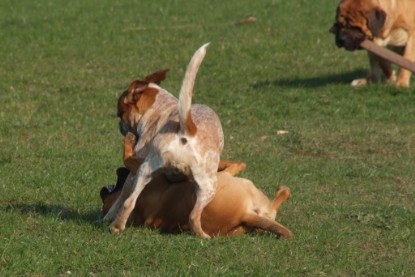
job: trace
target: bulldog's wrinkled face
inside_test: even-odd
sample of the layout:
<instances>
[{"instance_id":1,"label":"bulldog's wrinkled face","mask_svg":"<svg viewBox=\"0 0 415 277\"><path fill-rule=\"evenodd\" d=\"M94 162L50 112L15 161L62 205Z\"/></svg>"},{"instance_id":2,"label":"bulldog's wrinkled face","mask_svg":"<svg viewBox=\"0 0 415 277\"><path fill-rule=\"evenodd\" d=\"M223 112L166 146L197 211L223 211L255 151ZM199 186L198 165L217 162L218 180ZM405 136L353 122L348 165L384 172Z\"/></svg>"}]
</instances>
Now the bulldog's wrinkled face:
<instances>
[{"instance_id":1,"label":"bulldog's wrinkled face","mask_svg":"<svg viewBox=\"0 0 415 277\"><path fill-rule=\"evenodd\" d=\"M339 23L335 23L331 29L329 31L335 34L335 40L337 47L342 48L343 46L346 50L350 51L353 51L357 49L361 49L360 45L366 38L365 34L362 33L360 28L354 27L342 27Z\"/></svg>"},{"instance_id":2,"label":"bulldog's wrinkled face","mask_svg":"<svg viewBox=\"0 0 415 277\"><path fill-rule=\"evenodd\" d=\"M379 36L386 19L386 13L379 7L371 1L353 0L343 0L338 7L336 17L336 22L330 29L331 33L335 34L335 40L338 47L344 47L346 50L353 51L357 49L361 49L360 44L366 39L372 40L375 37Z\"/></svg>"}]
</instances>

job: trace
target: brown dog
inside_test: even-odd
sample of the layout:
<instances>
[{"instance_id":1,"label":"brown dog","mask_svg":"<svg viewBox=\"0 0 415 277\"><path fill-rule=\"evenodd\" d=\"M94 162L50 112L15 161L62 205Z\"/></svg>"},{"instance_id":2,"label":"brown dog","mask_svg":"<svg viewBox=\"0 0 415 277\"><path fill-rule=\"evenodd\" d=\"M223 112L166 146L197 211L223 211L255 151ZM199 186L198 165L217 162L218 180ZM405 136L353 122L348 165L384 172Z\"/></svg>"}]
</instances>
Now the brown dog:
<instances>
[{"instance_id":1,"label":"brown dog","mask_svg":"<svg viewBox=\"0 0 415 277\"><path fill-rule=\"evenodd\" d=\"M204 105L191 105L193 88L197 72L205 55L208 44L205 44L196 51L188 65L178 99L156 84L159 79L150 77L132 82L127 91L122 94L118 102L118 114L121 120L122 129L131 130L138 136L139 140L134 150L134 156L143 162L132 180L127 181L120 196L106 215L103 220L112 220L111 230L118 233L124 230L126 223L138 197L147 184L162 171L168 174L178 172L194 180L197 187L195 204L190 214L189 220L192 230L199 236L205 238L210 237L203 231L200 220L203 209L212 199L216 191L217 176L216 174L224 141L222 127L219 119L212 109Z\"/></svg>"},{"instance_id":2,"label":"brown dog","mask_svg":"<svg viewBox=\"0 0 415 277\"><path fill-rule=\"evenodd\" d=\"M415 1L411 0L342 0L338 7L336 17L336 22L330 30L336 37L336 43L338 47L343 47L348 50L352 51L360 48L360 43L366 39L371 40L380 46L390 48L399 52L403 53L403 57L415 63ZM398 86L403 87L409 87L411 72L401 67L397 76L390 62L375 55L369 52L370 72L367 78L354 80L351 86L360 86L365 84L378 82L382 80L382 73L388 83L394 83Z\"/></svg>"},{"instance_id":3,"label":"brown dog","mask_svg":"<svg viewBox=\"0 0 415 277\"><path fill-rule=\"evenodd\" d=\"M265 230L289 239L292 235L290 230L275 221L276 214L282 202L290 198L290 190L286 187L281 187L272 202L247 179L233 177L245 168L245 163L222 161L217 176L218 181L217 192L212 200L204 209L201 218L202 229L210 236L225 235L237 235L256 230ZM177 183L171 183L163 174L159 174L147 185L138 198L134 209L127 221L136 226L146 225L152 227L158 228L166 232L176 232L190 229L188 218L196 200L196 184L192 181L185 181ZM127 168L119 168L117 172L118 178L116 186L101 188L101 198L103 202L103 213L106 214L119 196L129 171ZM139 164L132 155L134 143L131 136L126 136L124 147L124 163L133 169L137 168Z\"/></svg>"}]
</instances>

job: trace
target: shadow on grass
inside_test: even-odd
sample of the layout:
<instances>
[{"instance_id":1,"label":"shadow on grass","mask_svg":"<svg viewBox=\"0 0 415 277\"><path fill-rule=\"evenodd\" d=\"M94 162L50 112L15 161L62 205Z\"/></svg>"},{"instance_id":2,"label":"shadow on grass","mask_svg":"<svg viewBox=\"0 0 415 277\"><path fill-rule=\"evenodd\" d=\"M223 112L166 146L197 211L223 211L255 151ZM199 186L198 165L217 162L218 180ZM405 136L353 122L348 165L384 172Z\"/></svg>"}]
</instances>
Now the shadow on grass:
<instances>
[{"instance_id":1,"label":"shadow on grass","mask_svg":"<svg viewBox=\"0 0 415 277\"><path fill-rule=\"evenodd\" d=\"M338 74L332 74L324 75L316 77L302 79L300 78L291 78L270 80L260 81L251 86L255 89L261 89L265 87L273 86L278 87L307 87L311 88L322 87L326 85L333 84L350 84L353 80L358 78L362 78L367 75L367 71L363 70L357 70L355 71L346 73Z\"/></svg>"},{"instance_id":2,"label":"shadow on grass","mask_svg":"<svg viewBox=\"0 0 415 277\"><path fill-rule=\"evenodd\" d=\"M53 217L58 218L62 220L81 221L93 224L95 225L97 220L100 218L100 211L94 210L83 212L58 204L47 204L43 203L27 204L21 204L19 203L15 204L10 203L2 207L3 210L7 212L15 212L26 215L37 215Z\"/></svg>"}]
</instances>

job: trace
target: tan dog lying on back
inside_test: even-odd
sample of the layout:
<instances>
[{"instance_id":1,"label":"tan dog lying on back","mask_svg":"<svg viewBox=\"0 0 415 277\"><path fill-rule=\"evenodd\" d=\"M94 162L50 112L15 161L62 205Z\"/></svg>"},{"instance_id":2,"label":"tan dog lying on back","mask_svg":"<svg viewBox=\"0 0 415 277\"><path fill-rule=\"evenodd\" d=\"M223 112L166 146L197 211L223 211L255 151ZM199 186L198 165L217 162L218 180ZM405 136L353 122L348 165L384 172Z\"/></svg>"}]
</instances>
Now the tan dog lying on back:
<instances>
[{"instance_id":1,"label":"tan dog lying on back","mask_svg":"<svg viewBox=\"0 0 415 277\"><path fill-rule=\"evenodd\" d=\"M220 120L213 110L204 105L191 105L192 93L197 72L204 57L208 45L206 44L197 50L193 56L187 68L178 100L168 92L157 85L157 81L153 82L152 76L142 81L135 81L130 84L128 90L121 95L118 104L118 113L124 130L131 130L140 138L134 150L134 156L143 161L132 180L127 181L120 196L104 218L104 220L112 220L111 230L118 233L124 230L126 222L135 206L136 201L141 192L154 176L163 171L168 175L172 172L178 171L195 181L197 187L195 204L190 214L189 222L193 231L200 237L209 238L202 228L200 219L203 209L213 198L216 190L217 176L216 174L224 141Z\"/></svg>"},{"instance_id":2,"label":"tan dog lying on back","mask_svg":"<svg viewBox=\"0 0 415 277\"><path fill-rule=\"evenodd\" d=\"M276 214L282 202L290 198L290 190L286 187L281 187L272 202L248 179L233 177L245 168L245 163L222 161L217 176L218 184L216 193L213 199L204 209L201 218L202 229L210 236L225 235L238 235L257 230L265 230L289 239L292 235L291 231L279 223L275 221ZM189 180L177 183L172 183L168 181L164 174L158 174L146 187L140 195L128 222L136 226L145 225L161 229L166 232L189 231L188 218L196 200L196 188L195 183ZM120 194L129 170L124 168L117 171L118 179L116 187L104 187L101 191L101 196L103 203L103 213L106 214ZM124 145L124 164L134 173L139 166L139 161L133 157L133 143L131 136L127 136Z\"/></svg>"}]
</instances>

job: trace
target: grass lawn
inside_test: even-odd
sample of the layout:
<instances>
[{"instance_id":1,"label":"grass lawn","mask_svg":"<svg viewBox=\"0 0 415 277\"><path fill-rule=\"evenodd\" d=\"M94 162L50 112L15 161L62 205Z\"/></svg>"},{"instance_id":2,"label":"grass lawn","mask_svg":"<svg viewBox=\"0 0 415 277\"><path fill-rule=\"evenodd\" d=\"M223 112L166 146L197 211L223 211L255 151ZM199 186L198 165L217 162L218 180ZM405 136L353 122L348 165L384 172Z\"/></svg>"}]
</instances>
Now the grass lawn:
<instances>
[{"instance_id":1,"label":"grass lawn","mask_svg":"<svg viewBox=\"0 0 415 277\"><path fill-rule=\"evenodd\" d=\"M349 86L350 81L366 74L368 63L364 51L349 52L336 48L333 37L328 31L334 19L337 1L273 0L183 1L179 0L139 1L82 0L56 1L2 0L0 7L0 276L334 276L415 276L415 79L410 89L404 90L384 85L374 85L356 89ZM163 86L177 95L187 63L195 50L205 42L212 42L197 78L194 102L210 105L221 116L225 137L224 159L244 160L249 166L241 175L252 180L271 197L280 185L290 186L293 196L281 209L277 219L293 231L294 239L286 241L269 234L202 240L189 234L167 235L144 228L129 228L121 235L110 234L106 226L94 224L100 214L99 188L115 182L115 169L122 164L121 137L115 112L117 96L131 81L163 68L171 68ZM256 17L256 23L241 22L248 16ZM278 130L289 131L285 136L276 135Z\"/></svg>"}]
</instances>

